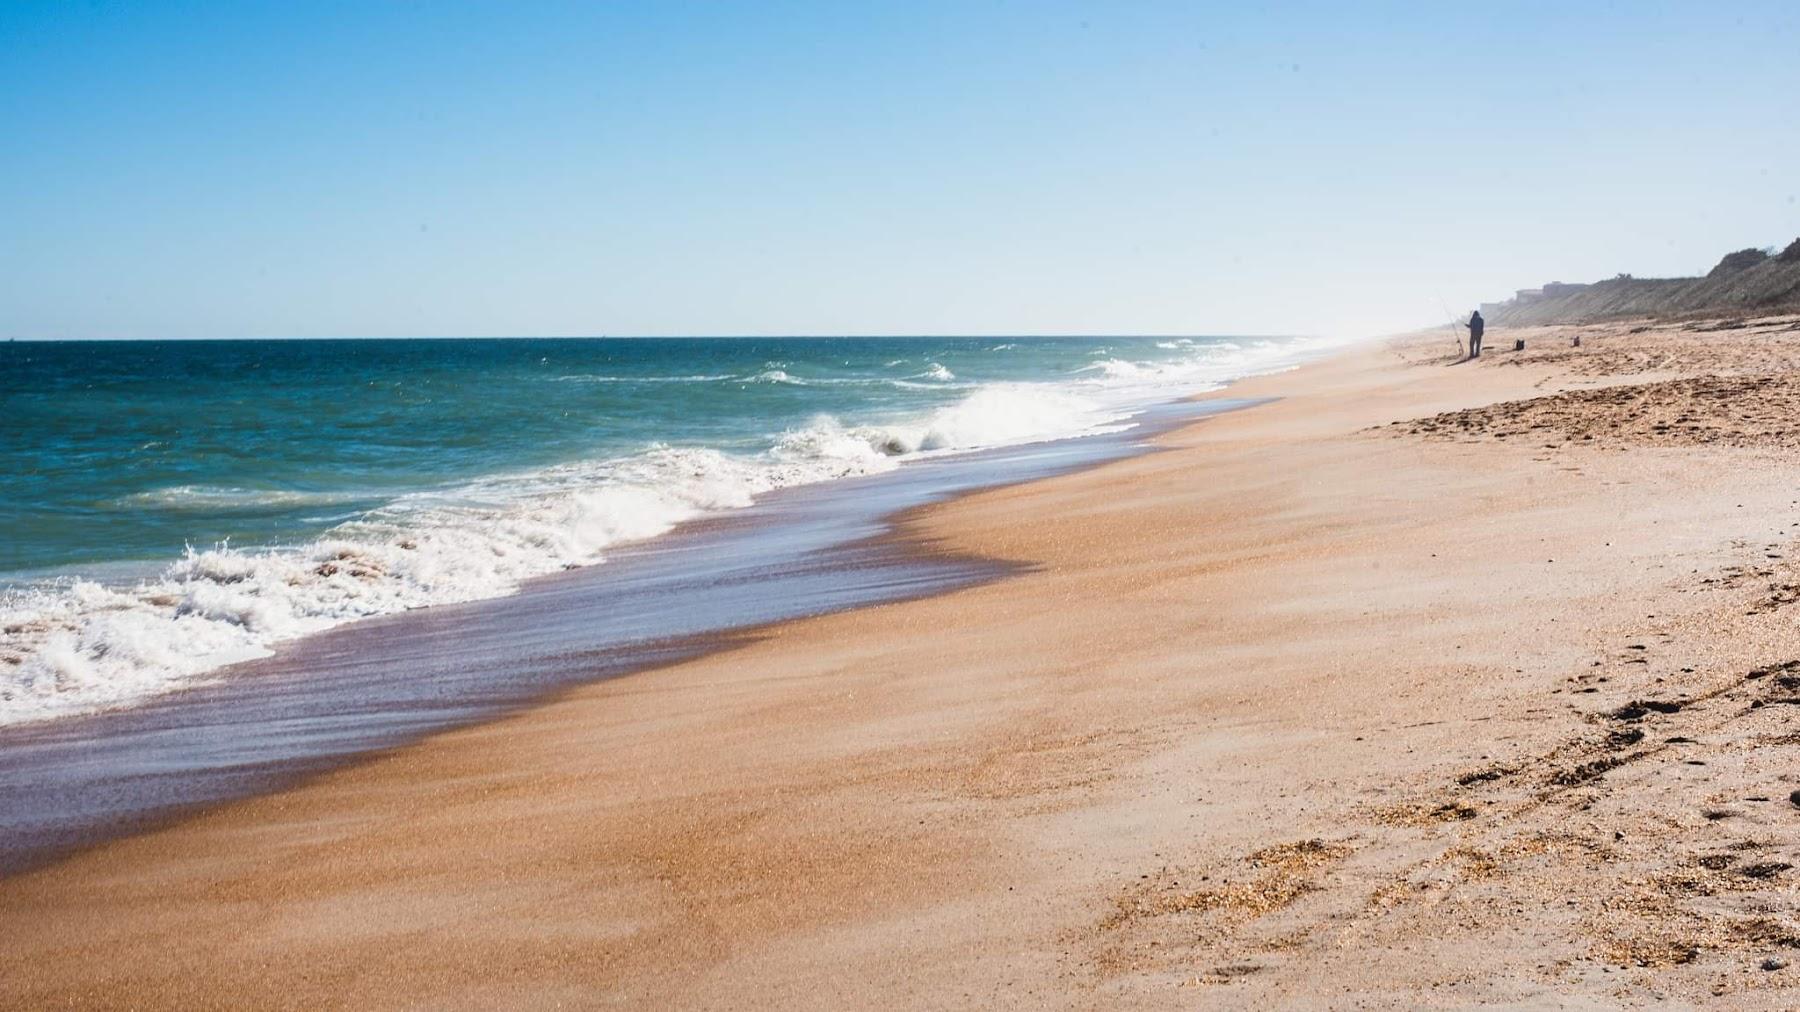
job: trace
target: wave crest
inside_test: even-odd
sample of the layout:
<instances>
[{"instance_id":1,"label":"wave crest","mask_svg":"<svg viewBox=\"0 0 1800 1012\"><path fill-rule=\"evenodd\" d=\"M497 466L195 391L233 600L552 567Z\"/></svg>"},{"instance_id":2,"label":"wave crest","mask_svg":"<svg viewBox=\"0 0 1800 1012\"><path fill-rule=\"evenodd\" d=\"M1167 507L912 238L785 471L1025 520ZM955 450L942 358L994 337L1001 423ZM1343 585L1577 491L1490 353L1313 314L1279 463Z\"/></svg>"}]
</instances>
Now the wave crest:
<instances>
[{"instance_id":1,"label":"wave crest","mask_svg":"<svg viewBox=\"0 0 1800 1012\"><path fill-rule=\"evenodd\" d=\"M225 664L269 654L277 643L349 621L413 608L505 595L533 576L601 562L612 545L656 536L700 514L743 507L770 490L891 469L910 457L1015 444L1119 429L1143 405L1272 366L1306 349L1291 342L1201 346L1179 361L1146 364L1105 356L1062 383L997 383L974 386L959 400L919 414L850 424L825 414L775 437L762 453L730 454L709 448L652 445L635 454L483 478L447 491L404 496L337 526L324 537L296 547L244 550L225 544L186 552L156 576L125 588L77 578L0 594L0 725L112 707L198 681ZM183 485L148 494L218 506L287 504L277 493ZM930 362L929 384L869 377L819 381L908 384L940 391L954 388L951 370ZM784 362L768 362L749 382L797 383ZM713 381L713 376L670 377L669 382Z\"/></svg>"}]
</instances>

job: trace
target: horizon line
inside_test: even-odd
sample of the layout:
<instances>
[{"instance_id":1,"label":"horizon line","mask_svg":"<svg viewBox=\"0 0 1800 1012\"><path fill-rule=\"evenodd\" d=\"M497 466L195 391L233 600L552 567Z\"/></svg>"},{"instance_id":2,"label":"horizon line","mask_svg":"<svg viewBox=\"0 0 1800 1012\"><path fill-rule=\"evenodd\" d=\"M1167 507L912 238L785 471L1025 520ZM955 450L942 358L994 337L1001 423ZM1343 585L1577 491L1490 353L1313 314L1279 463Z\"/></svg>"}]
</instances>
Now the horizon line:
<instances>
[{"instance_id":1,"label":"horizon line","mask_svg":"<svg viewBox=\"0 0 1800 1012\"><path fill-rule=\"evenodd\" d=\"M988 333L880 333L708 334L486 335L293 335L273 337L232 336L150 337L41 337L21 335L4 337L3 343L139 343L164 342L302 341L558 340L581 341L614 340L800 340L883 339L954 340L1020 339L1025 340L1147 338L1167 339L1222 338L1296 338L1320 336L1315 334L1294 332L1242 333L1164 332L1024 333L992 332Z\"/></svg>"}]
</instances>

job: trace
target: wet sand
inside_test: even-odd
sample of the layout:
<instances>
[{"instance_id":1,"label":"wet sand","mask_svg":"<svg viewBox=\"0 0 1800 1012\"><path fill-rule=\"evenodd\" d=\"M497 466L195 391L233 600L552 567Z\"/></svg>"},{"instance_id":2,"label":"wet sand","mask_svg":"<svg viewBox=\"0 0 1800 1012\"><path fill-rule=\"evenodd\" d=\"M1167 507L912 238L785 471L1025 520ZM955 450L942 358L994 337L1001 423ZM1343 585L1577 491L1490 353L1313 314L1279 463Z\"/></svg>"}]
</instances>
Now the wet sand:
<instances>
[{"instance_id":1,"label":"wet sand","mask_svg":"<svg viewBox=\"0 0 1800 1012\"><path fill-rule=\"evenodd\" d=\"M1454 365L1445 333L1381 343L1229 391L1281 399L1161 436L1166 451L912 512L904 533L926 549L1021 566L1016 576L944 595L770 626L734 650L574 690L506 719L435 736L275 795L240 802L0 882L0 1002L10 1006L186 1006L1123 1007L1613 1005L1664 1001L1735 1008L1794 1005L1800 790L1799 466L1786 439L1792 417L1741 391L1744 376L1785 388L1800 360L1800 331L1787 324L1723 330L1583 328L1579 352L1566 330L1494 331L1490 349L1524 335L1531 350Z\"/></svg>"},{"instance_id":2,"label":"wet sand","mask_svg":"<svg viewBox=\"0 0 1800 1012\"><path fill-rule=\"evenodd\" d=\"M1145 440L1186 420L1239 406L1229 399L1170 403L1149 407L1128 430L921 460L890 473L781 490L742 510L701 518L666 535L611 551L605 563L532 579L514 596L374 618L289 642L275 656L232 666L207 683L126 709L0 729L0 875L26 870L94 844L152 828L207 805L282 789L355 758L515 711L563 689L704 655L767 623L928 595L1004 576L1013 567L992 560L917 551L891 535L887 518L902 510L983 488L1058 474L1146 452Z\"/></svg>"}]
</instances>

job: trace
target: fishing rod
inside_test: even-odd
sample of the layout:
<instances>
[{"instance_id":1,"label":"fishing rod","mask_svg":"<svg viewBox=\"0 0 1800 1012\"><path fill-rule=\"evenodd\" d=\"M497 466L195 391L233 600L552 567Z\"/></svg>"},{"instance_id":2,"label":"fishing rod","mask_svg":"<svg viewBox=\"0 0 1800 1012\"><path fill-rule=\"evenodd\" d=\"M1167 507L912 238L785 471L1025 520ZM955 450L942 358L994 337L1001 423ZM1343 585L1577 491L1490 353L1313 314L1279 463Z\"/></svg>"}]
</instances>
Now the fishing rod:
<instances>
[{"instance_id":1,"label":"fishing rod","mask_svg":"<svg viewBox=\"0 0 1800 1012\"><path fill-rule=\"evenodd\" d=\"M1434 294L1447 318L1447 325L1452 329L1459 357L1464 354L1464 349L1462 337L1462 326L1456 315L1448 309L1447 303L1443 300L1441 294L1434 289Z\"/></svg>"}]
</instances>

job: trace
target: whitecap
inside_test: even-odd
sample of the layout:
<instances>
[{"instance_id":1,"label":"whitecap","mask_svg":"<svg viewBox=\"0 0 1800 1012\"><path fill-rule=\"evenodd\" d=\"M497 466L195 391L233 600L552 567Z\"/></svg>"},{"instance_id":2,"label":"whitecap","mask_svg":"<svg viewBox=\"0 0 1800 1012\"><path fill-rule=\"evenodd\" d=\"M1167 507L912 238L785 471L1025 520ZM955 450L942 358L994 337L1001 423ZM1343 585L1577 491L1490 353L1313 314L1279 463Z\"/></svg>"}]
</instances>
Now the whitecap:
<instances>
[{"instance_id":1,"label":"whitecap","mask_svg":"<svg viewBox=\"0 0 1800 1012\"><path fill-rule=\"evenodd\" d=\"M1285 367L1326 345L1292 340L1197 343L1190 353L1159 363L1103 357L1063 383L981 383L953 403L909 415L851 421L823 415L774 437L764 453L730 454L703 447L651 445L633 454L486 477L439 491L404 496L339 524L315 541L295 546L246 550L225 545L190 550L156 574L127 585L64 576L0 594L0 725L118 706L208 679L221 665L268 654L284 641L367 616L513 593L527 579L568 567L598 564L618 544L655 536L694 516L746 506L768 490L892 469L908 458L1118 430L1143 406L1255 372ZM356 492L304 493L203 486L173 486L150 493L169 503L286 503L276 495L350 497ZM768 363L761 382L796 382L780 364ZM952 389L940 381L915 385L937 391ZM909 382L856 377L855 382Z\"/></svg>"},{"instance_id":2,"label":"whitecap","mask_svg":"<svg viewBox=\"0 0 1800 1012\"><path fill-rule=\"evenodd\" d=\"M552 381L563 382L600 383L698 383L715 382L733 379L731 374L703 374L668 376L644 376L585 374L572 374L554 377Z\"/></svg>"}]
</instances>

